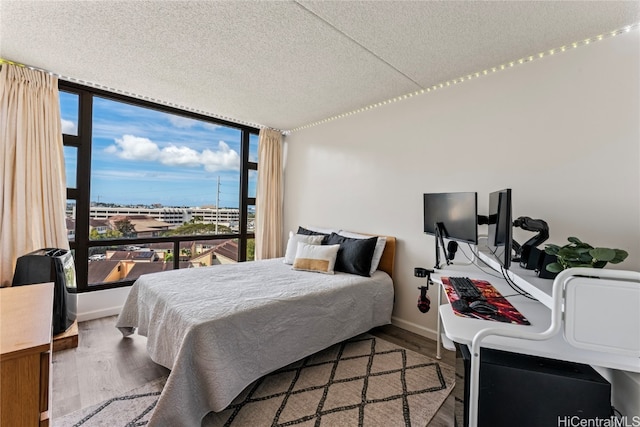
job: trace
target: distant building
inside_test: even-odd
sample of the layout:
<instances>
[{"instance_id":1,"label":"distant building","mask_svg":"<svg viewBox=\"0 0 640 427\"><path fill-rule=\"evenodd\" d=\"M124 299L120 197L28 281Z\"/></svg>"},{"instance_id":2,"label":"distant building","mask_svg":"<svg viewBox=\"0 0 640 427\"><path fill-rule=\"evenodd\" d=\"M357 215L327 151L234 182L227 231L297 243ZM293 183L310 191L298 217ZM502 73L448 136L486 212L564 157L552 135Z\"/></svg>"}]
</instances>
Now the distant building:
<instances>
[{"instance_id":1,"label":"distant building","mask_svg":"<svg viewBox=\"0 0 640 427\"><path fill-rule=\"evenodd\" d=\"M203 223L215 224L216 222L226 224L239 223L240 217L240 210L236 208L196 207L187 207L183 208L173 207L122 207L90 206L90 217L96 219L107 219L114 216L126 215L124 216L140 215L149 216L159 221L165 222L173 226L178 226L188 222L195 221Z\"/></svg>"},{"instance_id":2,"label":"distant building","mask_svg":"<svg viewBox=\"0 0 640 427\"><path fill-rule=\"evenodd\" d=\"M186 223L193 222L205 224L218 224L229 227L232 231L238 231L240 223L240 211L236 208L222 208L218 209L214 206L198 207L162 207L158 205L151 205L154 207L126 206L90 206L90 233L93 229L101 236L109 230L115 230L111 218L116 217L149 217L167 225L169 230L176 228ZM67 224L67 233L69 241L75 241L75 222L76 208L75 204L67 204L66 216ZM139 227L133 237L152 237L160 235L156 232L160 226L156 223L143 230ZM247 221L247 227L249 231L254 230L254 222L250 217Z\"/></svg>"},{"instance_id":3,"label":"distant building","mask_svg":"<svg viewBox=\"0 0 640 427\"><path fill-rule=\"evenodd\" d=\"M114 230L118 230L118 222L127 221L133 226L133 233L137 238L148 237L157 237L162 235L162 233L169 230L171 226L171 224L161 221L147 215L118 215L107 218L110 228Z\"/></svg>"},{"instance_id":4,"label":"distant building","mask_svg":"<svg viewBox=\"0 0 640 427\"><path fill-rule=\"evenodd\" d=\"M110 228L110 226L109 222L105 220L101 220L90 218L89 221L89 231L96 230L96 231L99 235L103 235L107 233L107 232Z\"/></svg>"},{"instance_id":5,"label":"distant building","mask_svg":"<svg viewBox=\"0 0 640 427\"><path fill-rule=\"evenodd\" d=\"M131 251L107 250L106 255L106 259L112 261L120 261L143 262L149 263L152 262L157 262L160 258L158 254L154 250Z\"/></svg>"},{"instance_id":6,"label":"distant building","mask_svg":"<svg viewBox=\"0 0 640 427\"><path fill-rule=\"evenodd\" d=\"M93 284L115 282L125 280L136 280L140 275L173 269L173 259L167 259L167 255L172 254L173 245L167 242L150 244L154 249L146 248L135 250L107 250L105 255L93 255L89 263L89 272L88 283ZM181 242L180 251L179 268L188 268L205 267L238 262L238 244L236 239L227 239L225 240Z\"/></svg>"},{"instance_id":7,"label":"distant building","mask_svg":"<svg viewBox=\"0 0 640 427\"><path fill-rule=\"evenodd\" d=\"M75 222L74 218L66 217L66 223L67 237L70 242L75 240Z\"/></svg>"},{"instance_id":8,"label":"distant building","mask_svg":"<svg viewBox=\"0 0 640 427\"><path fill-rule=\"evenodd\" d=\"M135 280L140 276L144 274L154 273L173 269L173 263L155 262L135 262L131 260L102 260L89 263L88 279L88 283L93 284L106 283L127 280ZM188 268L192 265L186 261L186 263L180 262L179 268Z\"/></svg>"},{"instance_id":9,"label":"distant building","mask_svg":"<svg viewBox=\"0 0 640 427\"><path fill-rule=\"evenodd\" d=\"M236 240L228 240L214 248L213 251L221 264L238 263L238 252L239 248Z\"/></svg>"},{"instance_id":10,"label":"distant building","mask_svg":"<svg viewBox=\"0 0 640 427\"><path fill-rule=\"evenodd\" d=\"M191 257L188 262L194 267L206 267L214 265L217 265L221 264L217 258L213 248L203 252L202 252ZM181 260L184 258L181 256Z\"/></svg>"}]
</instances>

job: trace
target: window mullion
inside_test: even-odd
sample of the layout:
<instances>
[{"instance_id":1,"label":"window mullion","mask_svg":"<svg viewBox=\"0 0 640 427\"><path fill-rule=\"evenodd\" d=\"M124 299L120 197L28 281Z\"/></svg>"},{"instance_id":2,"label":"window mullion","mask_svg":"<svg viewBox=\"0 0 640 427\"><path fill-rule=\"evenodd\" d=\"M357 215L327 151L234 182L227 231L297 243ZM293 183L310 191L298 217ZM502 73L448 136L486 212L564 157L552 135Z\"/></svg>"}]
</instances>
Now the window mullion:
<instances>
[{"instance_id":1,"label":"window mullion","mask_svg":"<svg viewBox=\"0 0 640 427\"><path fill-rule=\"evenodd\" d=\"M241 155L241 167L240 198L240 208L239 229L240 235L238 251L238 261L246 261L247 243L247 235L248 197L248 184L249 180L248 175L249 149L250 133L244 129L242 132Z\"/></svg>"},{"instance_id":2,"label":"window mullion","mask_svg":"<svg viewBox=\"0 0 640 427\"><path fill-rule=\"evenodd\" d=\"M78 138L80 142L78 146L78 158L76 187L77 187L76 211L75 226L76 224L75 236L76 246L75 253L78 288L80 292L88 290L88 264L89 250L88 246L89 238L90 183L91 165L92 108L93 100L91 93L82 90L79 95L79 109Z\"/></svg>"}]
</instances>

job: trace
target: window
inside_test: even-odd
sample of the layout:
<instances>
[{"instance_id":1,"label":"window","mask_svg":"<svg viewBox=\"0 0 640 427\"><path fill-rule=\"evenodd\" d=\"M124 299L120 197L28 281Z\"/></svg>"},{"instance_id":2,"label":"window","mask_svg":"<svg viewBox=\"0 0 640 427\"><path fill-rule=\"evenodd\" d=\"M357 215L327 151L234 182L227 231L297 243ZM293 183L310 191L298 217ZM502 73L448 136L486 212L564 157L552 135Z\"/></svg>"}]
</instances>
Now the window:
<instances>
[{"instance_id":1,"label":"window","mask_svg":"<svg viewBox=\"0 0 640 427\"><path fill-rule=\"evenodd\" d=\"M75 251L79 292L129 285L141 274L180 268L191 268L252 259L253 224L257 179L257 129L217 120L199 115L66 82L60 82L60 102L63 127L67 176L67 225L70 244Z\"/></svg>"}]
</instances>

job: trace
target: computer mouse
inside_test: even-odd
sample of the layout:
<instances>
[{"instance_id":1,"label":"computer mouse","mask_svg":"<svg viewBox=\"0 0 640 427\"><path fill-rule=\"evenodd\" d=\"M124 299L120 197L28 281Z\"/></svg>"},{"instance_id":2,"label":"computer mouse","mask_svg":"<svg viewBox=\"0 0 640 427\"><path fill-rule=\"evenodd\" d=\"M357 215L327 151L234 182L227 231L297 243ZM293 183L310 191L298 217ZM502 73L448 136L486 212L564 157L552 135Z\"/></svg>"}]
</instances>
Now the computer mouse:
<instances>
[{"instance_id":1,"label":"computer mouse","mask_svg":"<svg viewBox=\"0 0 640 427\"><path fill-rule=\"evenodd\" d=\"M480 314L494 314L498 311L497 307L485 301L481 300L477 300L469 303L469 309L476 312Z\"/></svg>"},{"instance_id":2,"label":"computer mouse","mask_svg":"<svg viewBox=\"0 0 640 427\"><path fill-rule=\"evenodd\" d=\"M452 301L451 305L454 310L460 313L465 313L470 311L469 305L467 301L462 299Z\"/></svg>"}]
</instances>

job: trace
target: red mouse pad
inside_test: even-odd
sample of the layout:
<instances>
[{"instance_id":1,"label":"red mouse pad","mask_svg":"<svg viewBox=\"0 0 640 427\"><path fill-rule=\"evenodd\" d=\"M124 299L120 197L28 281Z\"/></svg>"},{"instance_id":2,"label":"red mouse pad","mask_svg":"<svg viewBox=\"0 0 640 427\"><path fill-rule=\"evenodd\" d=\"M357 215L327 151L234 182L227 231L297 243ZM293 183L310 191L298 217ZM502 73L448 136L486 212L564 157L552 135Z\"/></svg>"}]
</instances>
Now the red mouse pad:
<instances>
[{"instance_id":1,"label":"red mouse pad","mask_svg":"<svg viewBox=\"0 0 640 427\"><path fill-rule=\"evenodd\" d=\"M459 300L458 295L449 282L448 277L442 277L442 281L449 301L452 305L452 309L456 315L463 317L473 318L511 323L521 325L530 325L530 322L505 298L489 282L481 280L475 280L471 280L482 293L487 302L491 304L497 308L497 312L492 314L483 314L473 311L461 312L455 308L453 302Z\"/></svg>"}]
</instances>

